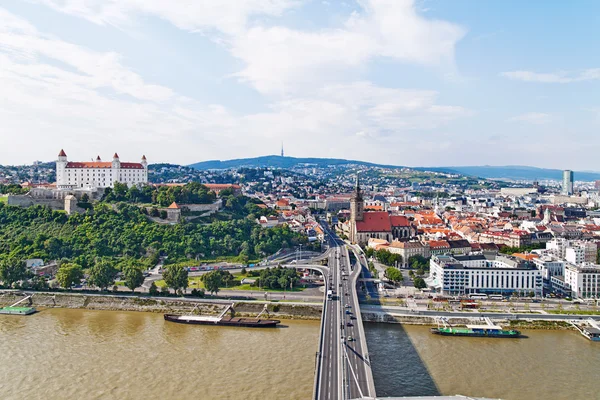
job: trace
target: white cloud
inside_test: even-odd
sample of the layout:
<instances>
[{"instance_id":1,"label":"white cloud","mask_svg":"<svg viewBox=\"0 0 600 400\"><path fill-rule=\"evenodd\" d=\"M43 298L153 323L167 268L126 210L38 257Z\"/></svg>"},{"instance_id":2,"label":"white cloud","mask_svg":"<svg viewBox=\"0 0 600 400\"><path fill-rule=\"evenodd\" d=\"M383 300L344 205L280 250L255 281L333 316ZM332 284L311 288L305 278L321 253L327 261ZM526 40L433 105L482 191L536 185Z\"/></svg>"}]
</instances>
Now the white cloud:
<instances>
[{"instance_id":1,"label":"white cloud","mask_svg":"<svg viewBox=\"0 0 600 400\"><path fill-rule=\"evenodd\" d=\"M367 0L362 2L362 13L353 13L341 28L307 32L281 27L253 27L243 35L231 38L231 51L234 56L244 61L246 67L236 75L262 92L279 94L306 88L307 83L317 87L321 83L343 78L343 71L360 66L378 57L387 57L397 61L432 66L442 65L453 69L455 44L466 34L463 28L446 22L426 19L416 14L412 0Z\"/></svg>"},{"instance_id":2,"label":"white cloud","mask_svg":"<svg viewBox=\"0 0 600 400\"><path fill-rule=\"evenodd\" d=\"M508 120L510 122L523 122L538 125L546 124L552 122L552 116L547 113L534 112L530 112L517 116L513 117Z\"/></svg>"},{"instance_id":3,"label":"white cloud","mask_svg":"<svg viewBox=\"0 0 600 400\"><path fill-rule=\"evenodd\" d=\"M0 146L0 160L4 163L29 162L34 159L48 160L54 157L57 150L64 147L72 159L86 159L99 153L106 156L116 151L124 158L135 159L145 152L151 162L165 161L189 163L205 159L254 156L277 151L280 141L284 140L288 154L353 158L401 164L406 161L398 159L399 150L407 146L443 152L452 141L435 129L443 129L451 121L472 115L472 111L459 106L439 104L437 91L379 87L369 82L340 81L321 85L315 74L361 64L371 56L388 54L392 57L411 59L416 62L435 63L452 52L416 50L393 48L391 41L380 40L376 53L369 47L378 43L362 31L376 28L390 32L385 23L374 23L381 8L366 16L355 15L344 29L313 34L284 28L249 27L248 33L256 40L272 35L267 46L258 46L264 53L253 55L247 52L256 44L251 41L234 48L249 62L241 75L269 94L278 80L284 88L296 81L313 83L310 90L296 90L280 97L272 98L266 111L240 115L218 104L203 104L179 94L167 87L151 83L124 65L120 54L92 50L41 32L28 22L0 8L0 121L0 141L11 146ZM94 16L93 10L98 11L96 23L132 22L128 7L108 4L71 0L60 3L71 14ZM214 22L213 27L228 34L237 30L253 12L245 10L235 23ZM291 1L271 1L261 5L272 4L271 15L281 11L284 4L296 4ZM262 66L261 56L272 58L274 50L280 64ZM382 7L383 2L373 1L364 6ZM272 47L279 37L282 41L281 47ZM306 80L300 80L302 69L306 70ZM418 144L414 143L415 134L420 134ZM26 154L13 149L28 149Z\"/></svg>"},{"instance_id":4,"label":"white cloud","mask_svg":"<svg viewBox=\"0 0 600 400\"><path fill-rule=\"evenodd\" d=\"M514 71L501 73L501 76L514 80L518 80L528 82L553 83L568 83L595 80L600 80L600 68L596 68L592 69L588 69L580 71L563 71L552 73L540 73L529 71Z\"/></svg>"},{"instance_id":5,"label":"white cloud","mask_svg":"<svg viewBox=\"0 0 600 400\"><path fill-rule=\"evenodd\" d=\"M302 4L302 0L201 0L178 3L168 0L29 0L38 3L44 4L64 13L83 18L100 25L114 25L118 26L133 25L140 14L152 15L163 19L184 30L193 31L204 31L213 29L231 35L238 34L244 30L250 17L259 15L276 16L280 15L286 10Z\"/></svg>"},{"instance_id":6,"label":"white cloud","mask_svg":"<svg viewBox=\"0 0 600 400\"><path fill-rule=\"evenodd\" d=\"M443 21L423 18L416 12L414 0L359 0L360 12L354 12L337 28L306 31L275 25L268 26L249 22L252 16L278 16L304 2L299 0L216 0L187 2L185 6L174 6L171 1L161 0L31 0L44 3L60 11L85 18L97 24L132 25L139 14L153 15L166 20L183 30L212 33L216 30L222 34L212 37L227 47L233 56L243 61L245 65L235 76L252 85L261 92L272 94L287 94L294 90L305 89L307 84L316 87L324 82L338 80L343 71L363 65L369 61L379 57L391 58L397 61L430 66L444 66L448 69L453 70L455 44L465 35L465 28Z\"/></svg>"}]
</instances>

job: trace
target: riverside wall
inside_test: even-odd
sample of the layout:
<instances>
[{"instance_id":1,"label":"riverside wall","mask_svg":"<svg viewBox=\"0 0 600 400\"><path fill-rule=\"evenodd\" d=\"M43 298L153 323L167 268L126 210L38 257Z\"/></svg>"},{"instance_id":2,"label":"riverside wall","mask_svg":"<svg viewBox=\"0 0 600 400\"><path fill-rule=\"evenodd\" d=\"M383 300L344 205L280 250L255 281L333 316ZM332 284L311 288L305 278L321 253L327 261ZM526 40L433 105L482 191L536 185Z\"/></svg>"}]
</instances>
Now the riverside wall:
<instances>
[{"instance_id":1,"label":"riverside wall","mask_svg":"<svg viewBox=\"0 0 600 400\"><path fill-rule=\"evenodd\" d=\"M122 296L109 294L103 295L94 295L74 293L58 293L39 292L34 294L31 305L41 311L47 308L64 308L119 311L128 311L185 314L193 311L205 315L218 315L223 311L227 303L206 301L192 299L168 297L162 298L151 298L143 296ZM293 304L273 302L268 302L269 316L273 318L303 320L320 320L322 313L322 304ZM391 323L435 326L437 323L434 316L405 316L391 315L384 312L361 312L363 322L384 323ZM538 320L527 320L510 321L506 319L494 319L499 325L522 329L540 329L553 330L573 329L567 322ZM264 302L232 301L236 315L251 317L258 315L264 308ZM24 294L9 290L0 292L0 307L8 306L24 298ZM472 318L460 317L446 317L449 323L453 325L461 325L472 324L477 317Z\"/></svg>"},{"instance_id":2,"label":"riverside wall","mask_svg":"<svg viewBox=\"0 0 600 400\"><path fill-rule=\"evenodd\" d=\"M409 316L391 315L384 312L361 312L363 322L386 323L393 323L411 325L437 326L437 322L434 316ZM574 329L567 321L545 320L510 320L503 318L496 318L489 316L496 324L506 327L517 329L563 330L570 330ZM480 319L477 315L471 318L465 317L444 317L449 324L454 325L462 325L473 324Z\"/></svg>"},{"instance_id":3,"label":"riverside wall","mask_svg":"<svg viewBox=\"0 0 600 400\"><path fill-rule=\"evenodd\" d=\"M180 298L151 298L139 296L93 295L66 293L36 293L32 298L31 306L42 310L46 308L66 308L100 310L151 312L183 314L192 312L195 308L199 314L218 315L224 310L226 304ZM322 305L303 305L280 303L269 303L268 308L270 316L274 318L289 319L317 320L321 318ZM265 304L257 302L232 301L237 316L255 316L263 310ZM11 292L1 292L0 297L0 307L8 306L24 298L24 295Z\"/></svg>"}]
</instances>

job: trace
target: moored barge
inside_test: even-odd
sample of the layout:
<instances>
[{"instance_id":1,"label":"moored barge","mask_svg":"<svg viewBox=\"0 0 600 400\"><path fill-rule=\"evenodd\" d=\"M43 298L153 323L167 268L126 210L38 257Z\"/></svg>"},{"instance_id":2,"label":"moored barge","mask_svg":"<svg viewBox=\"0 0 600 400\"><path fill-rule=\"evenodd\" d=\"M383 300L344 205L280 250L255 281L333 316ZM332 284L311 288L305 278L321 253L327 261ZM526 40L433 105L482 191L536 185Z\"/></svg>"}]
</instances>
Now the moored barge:
<instances>
[{"instance_id":1,"label":"moored barge","mask_svg":"<svg viewBox=\"0 0 600 400\"><path fill-rule=\"evenodd\" d=\"M520 331L512 329L504 329L500 326L493 324L489 318L485 318L486 325L467 325L464 327L455 327L448 324L445 320L441 319L438 321L438 328L431 328L431 333L446 336L478 337L503 338L524 338Z\"/></svg>"},{"instance_id":2,"label":"moored barge","mask_svg":"<svg viewBox=\"0 0 600 400\"><path fill-rule=\"evenodd\" d=\"M164 320L172 322L185 324L202 325L235 326L240 327L263 328L276 327L280 322L279 320L255 318L237 317L220 317L191 315L186 315L164 314Z\"/></svg>"}]
</instances>

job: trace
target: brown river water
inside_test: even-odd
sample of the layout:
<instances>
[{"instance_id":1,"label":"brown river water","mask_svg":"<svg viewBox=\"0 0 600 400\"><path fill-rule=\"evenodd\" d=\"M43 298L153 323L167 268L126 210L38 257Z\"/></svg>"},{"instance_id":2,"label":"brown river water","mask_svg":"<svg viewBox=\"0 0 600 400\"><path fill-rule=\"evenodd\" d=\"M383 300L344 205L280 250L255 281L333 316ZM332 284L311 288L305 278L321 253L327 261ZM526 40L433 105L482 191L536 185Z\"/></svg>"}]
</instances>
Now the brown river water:
<instances>
[{"instance_id":1,"label":"brown river water","mask_svg":"<svg viewBox=\"0 0 600 400\"><path fill-rule=\"evenodd\" d=\"M49 309L28 317L0 315L0 400L17 399L311 399L319 325L318 321L282 321L285 327L274 329L254 329L182 325L164 322L161 314L59 309ZM550 331L527 331L528 339L517 340L438 337L429 333L427 327L386 324L365 324L366 331L378 396L404 396L461 394L510 400L541 399L600 399L600 343L593 343L574 332Z\"/></svg>"},{"instance_id":2,"label":"brown river water","mask_svg":"<svg viewBox=\"0 0 600 400\"><path fill-rule=\"evenodd\" d=\"M311 397L314 376L315 354L318 343L319 321L284 321L285 328L261 329L181 325L164 321L162 314L59 309L49 309L30 316L0 315L0 399L148 399L307 399Z\"/></svg>"}]
</instances>

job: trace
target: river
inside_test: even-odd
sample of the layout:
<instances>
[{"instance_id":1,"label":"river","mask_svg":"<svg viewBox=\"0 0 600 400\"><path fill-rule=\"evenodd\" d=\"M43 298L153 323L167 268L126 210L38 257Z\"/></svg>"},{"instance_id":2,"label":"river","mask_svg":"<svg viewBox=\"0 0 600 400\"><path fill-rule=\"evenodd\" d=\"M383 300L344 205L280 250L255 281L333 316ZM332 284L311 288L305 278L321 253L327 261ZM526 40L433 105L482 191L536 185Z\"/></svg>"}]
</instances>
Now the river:
<instances>
[{"instance_id":1,"label":"river","mask_svg":"<svg viewBox=\"0 0 600 400\"><path fill-rule=\"evenodd\" d=\"M161 314L61 309L49 309L28 317L0 315L0 399L208 399L311 399L319 325L318 321L283 321L284 327L273 329L254 329L183 325L165 322ZM490 339L442 337L430 334L427 327L367 323L365 327L378 396L468 395L510 400L533 399L600 399L600 380L596 377L600 367L600 343L592 343L575 332L555 331L526 331L527 339Z\"/></svg>"},{"instance_id":2,"label":"river","mask_svg":"<svg viewBox=\"0 0 600 400\"><path fill-rule=\"evenodd\" d=\"M381 324L367 323L365 327L371 359L377 396L465 395L509 400L600 399L600 381L597 376L600 369L600 343L591 342L575 331L548 331L538 330L524 331L527 339L504 339L445 337L429 334L429 327L392 324Z\"/></svg>"},{"instance_id":3,"label":"river","mask_svg":"<svg viewBox=\"0 0 600 400\"><path fill-rule=\"evenodd\" d=\"M61 309L48 309L28 317L0 315L0 399L170 399L309 399L312 393L316 349L318 345L319 321L283 321L284 327L273 329L259 329L184 325L164 322L162 314Z\"/></svg>"}]
</instances>

